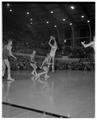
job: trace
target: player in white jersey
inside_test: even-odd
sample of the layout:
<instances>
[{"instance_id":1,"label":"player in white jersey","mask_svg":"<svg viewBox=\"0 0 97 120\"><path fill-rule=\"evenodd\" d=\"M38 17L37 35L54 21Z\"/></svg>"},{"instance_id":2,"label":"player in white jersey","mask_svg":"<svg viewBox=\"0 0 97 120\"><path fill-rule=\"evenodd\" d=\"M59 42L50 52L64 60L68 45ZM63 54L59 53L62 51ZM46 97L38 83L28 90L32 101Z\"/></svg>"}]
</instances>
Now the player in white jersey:
<instances>
[{"instance_id":1,"label":"player in white jersey","mask_svg":"<svg viewBox=\"0 0 97 120\"><path fill-rule=\"evenodd\" d=\"M49 55L49 63L52 63L52 72L54 72L54 64L55 56L57 48L57 43L55 39L55 37L51 36L50 37L49 44L51 48ZM54 44L51 44L51 41L54 41Z\"/></svg>"}]
</instances>

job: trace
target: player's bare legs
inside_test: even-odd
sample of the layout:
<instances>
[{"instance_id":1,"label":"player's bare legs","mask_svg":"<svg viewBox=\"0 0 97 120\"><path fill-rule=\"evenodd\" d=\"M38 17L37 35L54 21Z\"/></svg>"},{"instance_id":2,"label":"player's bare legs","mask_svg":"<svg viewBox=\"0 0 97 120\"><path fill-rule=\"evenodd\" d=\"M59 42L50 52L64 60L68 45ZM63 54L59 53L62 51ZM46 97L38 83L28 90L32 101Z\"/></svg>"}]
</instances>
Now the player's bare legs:
<instances>
[{"instance_id":1,"label":"player's bare legs","mask_svg":"<svg viewBox=\"0 0 97 120\"><path fill-rule=\"evenodd\" d=\"M54 61L55 57L53 55L52 60L52 72L54 72Z\"/></svg>"},{"instance_id":2,"label":"player's bare legs","mask_svg":"<svg viewBox=\"0 0 97 120\"><path fill-rule=\"evenodd\" d=\"M6 66L4 62L3 60L3 62L2 73L3 78L4 77L6 68Z\"/></svg>"},{"instance_id":3,"label":"player's bare legs","mask_svg":"<svg viewBox=\"0 0 97 120\"><path fill-rule=\"evenodd\" d=\"M8 78L6 79L10 80L14 81L14 80L11 76L11 70L9 61L7 60L8 59L4 60L4 62L8 70Z\"/></svg>"}]
</instances>

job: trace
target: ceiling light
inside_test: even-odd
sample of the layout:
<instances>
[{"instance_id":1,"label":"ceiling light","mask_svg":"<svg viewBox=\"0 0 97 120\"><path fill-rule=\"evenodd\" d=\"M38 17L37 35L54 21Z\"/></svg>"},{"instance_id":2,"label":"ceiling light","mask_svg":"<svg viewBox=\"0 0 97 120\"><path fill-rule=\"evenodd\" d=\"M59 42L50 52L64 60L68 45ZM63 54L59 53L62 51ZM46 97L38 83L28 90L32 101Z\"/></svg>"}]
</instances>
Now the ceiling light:
<instances>
[{"instance_id":1,"label":"ceiling light","mask_svg":"<svg viewBox=\"0 0 97 120\"><path fill-rule=\"evenodd\" d=\"M50 13L54 13L52 10Z\"/></svg>"},{"instance_id":2,"label":"ceiling light","mask_svg":"<svg viewBox=\"0 0 97 120\"><path fill-rule=\"evenodd\" d=\"M76 8L74 6L70 6L70 7L72 10Z\"/></svg>"},{"instance_id":3,"label":"ceiling light","mask_svg":"<svg viewBox=\"0 0 97 120\"><path fill-rule=\"evenodd\" d=\"M29 13L30 12L27 12L27 16Z\"/></svg>"},{"instance_id":4,"label":"ceiling light","mask_svg":"<svg viewBox=\"0 0 97 120\"><path fill-rule=\"evenodd\" d=\"M58 25L54 25L55 29L57 26Z\"/></svg>"},{"instance_id":5,"label":"ceiling light","mask_svg":"<svg viewBox=\"0 0 97 120\"><path fill-rule=\"evenodd\" d=\"M69 24L72 25L72 23Z\"/></svg>"},{"instance_id":6,"label":"ceiling light","mask_svg":"<svg viewBox=\"0 0 97 120\"><path fill-rule=\"evenodd\" d=\"M46 21L47 24L49 24L49 21Z\"/></svg>"},{"instance_id":7,"label":"ceiling light","mask_svg":"<svg viewBox=\"0 0 97 120\"><path fill-rule=\"evenodd\" d=\"M87 23L91 22L89 21L91 20L87 20Z\"/></svg>"},{"instance_id":8,"label":"ceiling light","mask_svg":"<svg viewBox=\"0 0 97 120\"><path fill-rule=\"evenodd\" d=\"M10 7L10 5L11 4L7 3L7 7Z\"/></svg>"},{"instance_id":9,"label":"ceiling light","mask_svg":"<svg viewBox=\"0 0 97 120\"><path fill-rule=\"evenodd\" d=\"M63 21L67 20L63 18L62 21Z\"/></svg>"},{"instance_id":10,"label":"ceiling light","mask_svg":"<svg viewBox=\"0 0 97 120\"><path fill-rule=\"evenodd\" d=\"M66 43L67 42L65 38L64 43Z\"/></svg>"},{"instance_id":11,"label":"ceiling light","mask_svg":"<svg viewBox=\"0 0 97 120\"><path fill-rule=\"evenodd\" d=\"M29 23L32 24L32 22Z\"/></svg>"},{"instance_id":12,"label":"ceiling light","mask_svg":"<svg viewBox=\"0 0 97 120\"><path fill-rule=\"evenodd\" d=\"M29 19L32 21L32 18Z\"/></svg>"},{"instance_id":13,"label":"ceiling light","mask_svg":"<svg viewBox=\"0 0 97 120\"><path fill-rule=\"evenodd\" d=\"M84 18L86 16L82 15L81 18Z\"/></svg>"},{"instance_id":14,"label":"ceiling light","mask_svg":"<svg viewBox=\"0 0 97 120\"><path fill-rule=\"evenodd\" d=\"M12 9L8 10L11 12L12 12Z\"/></svg>"}]
</instances>

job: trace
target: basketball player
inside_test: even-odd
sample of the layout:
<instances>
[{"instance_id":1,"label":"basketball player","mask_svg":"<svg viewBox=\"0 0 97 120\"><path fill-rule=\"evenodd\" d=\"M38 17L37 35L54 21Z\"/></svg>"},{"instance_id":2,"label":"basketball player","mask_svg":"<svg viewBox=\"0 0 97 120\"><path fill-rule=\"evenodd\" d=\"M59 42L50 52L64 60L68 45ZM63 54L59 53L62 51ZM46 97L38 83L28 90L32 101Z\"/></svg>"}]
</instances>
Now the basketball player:
<instances>
[{"instance_id":1,"label":"basketball player","mask_svg":"<svg viewBox=\"0 0 97 120\"><path fill-rule=\"evenodd\" d=\"M43 62L42 63L41 67L40 67L41 69L44 65L48 65L49 68L49 66L50 62L49 64L50 56L48 53L47 55Z\"/></svg>"},{"instance_id":2,"label":"basketball player","mask_svg":"<svg viewBox=\"0 0 97 120\"><path fill-rule=\"evenodd\" d=\"M49 58L50 60L50 55L48 53L42 64L40 68L41 68L46 72L45 75L45 79L49 78L48 74L47 76L49 69L50 65L49 61L50 63Z\"/></svg>"},{"instance_id":3,"label":"basketball player","mask_svg":"<svg viewBox=\"0 0 97 120\"><path fill-rule=\"evenodd\" d=\"M49 56L50 56L49 60L49 64L52 60L52 72L54 72L54 61L57 48L57 43L55 39L55 37L51 36L50 37L49 44L51 48ZM54 44L51 44L51 41L54 41Z\"/></svg>"},{"instance_id":4,"label":"basketball player","mask_svg":"<svg viewBox=\"0 0 97 120\"><path fill-rule=\"evenodd\" d=\"M32 78L35 82L37 79L38 82L43 83L45 82L40 79L40 78L43 74L44 76L45 81L46 80L50 77L47 75L49 70L48 59L49 58L47 54L47 56L43 62L43 63L40 68L43 70L43 71L39 73L35 72L34 73Z\"/></svg>"},{"instance_id":5,"label":"basketball player","mask_svg":"<svg viewBox=\"0 0 97 120\"><path fill-rule=\"evenodd\" d=\"M93 47L91 48L95 49L95 43L94 45L95 40L95 36L94 39L94 41L89 42L91 43L85 44L85 41L83 42L80 43L86 48L89 47Z\"/></svg>"},{"instance_id":6,"label":"basketball player","mask_svg":"<svg viewBox=\"0 0 97 120\"><path fill-rule=\"evenodd\" d=\"M11 38L8 42L8 44L3 47L3 76L4 78L6 68L7 66L8 72L8 76L7 80L9 80L14 81L14 80L11 76L11 69L9 61L9 58L10 56L14 58L15 59L17 58L13 55L11 49L12 51L12 42Z\"/></svg>"},{"instance_id":7,"label":"basketball player","mask_svg":"<svg viewBox=\"0 0 97 120\"><path fill-rule=\"evenodd\" d=\"M48 68L46 66L44 67L43 68L44 71L39 73L36 72L34 75L33 77L32 75L32 81L35 83L37 81L45 85L47 84L46 81L49 77L47 76ZM44 80L40 80L42 79L40 78L43 74L44 76Z\"/></svg>"},{"instance_id":8,"label":"basketball player","mask_svg":"<svg viewBox=\"0 0 97 120\"><path fill-rule=\"evenodd\" d=\"M33 75L38 74L36 72L37 66L35 60L36 51L34 50L32 54L30 55L31 61L31 63L30 63L33 68L33 70L31 74Z\"/></svg>"}]
</instances>

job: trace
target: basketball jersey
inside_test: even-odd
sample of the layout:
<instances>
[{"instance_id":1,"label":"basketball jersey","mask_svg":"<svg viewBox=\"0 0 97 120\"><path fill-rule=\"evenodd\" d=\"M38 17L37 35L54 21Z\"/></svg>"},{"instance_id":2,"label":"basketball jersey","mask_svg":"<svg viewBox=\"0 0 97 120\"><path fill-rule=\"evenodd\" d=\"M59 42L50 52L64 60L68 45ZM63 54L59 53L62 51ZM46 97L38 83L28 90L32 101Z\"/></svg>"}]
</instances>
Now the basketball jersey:
<instances>
[{"instance_id":1,"label":"basketball jersey","mask_svg":"<svg viewBox=\"0 0 97 120\"><path fill-rule=\"evenodd\" d=\"M10 57L9 50L7 48L7 47L6 45L3 49L3 59L8 59L9 55Z\"/></svg>"},{"instance_id":2,"label":"basketball jersey","mask_svg":"<svg viewBox=\"0 0 97 120\"><path fill-rule=\"evenodd\" d=\"M50 52L50 56L54 56L57 49L57 47L52 47Z\"/></svg>"}]
</instances>

